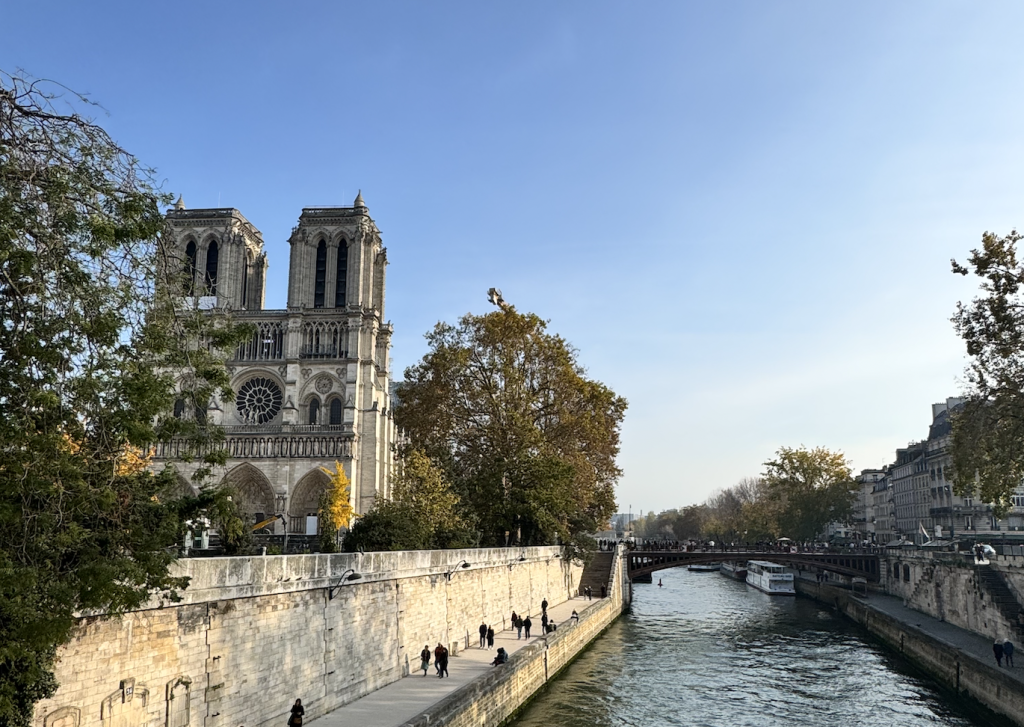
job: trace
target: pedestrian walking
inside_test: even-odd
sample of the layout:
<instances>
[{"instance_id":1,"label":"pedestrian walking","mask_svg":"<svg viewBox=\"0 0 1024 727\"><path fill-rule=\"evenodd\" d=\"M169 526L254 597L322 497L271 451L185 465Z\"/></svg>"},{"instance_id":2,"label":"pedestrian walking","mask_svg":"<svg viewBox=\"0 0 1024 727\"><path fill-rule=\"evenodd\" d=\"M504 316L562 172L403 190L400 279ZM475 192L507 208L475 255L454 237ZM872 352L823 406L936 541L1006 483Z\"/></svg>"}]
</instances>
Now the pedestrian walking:
<instances>
[{"instance_id":1,"label":"pedestrian walking","mask_svg":"<svg viewBox=\"0 0 1024 727\"><path fill-rule=\"evenodd\" d=\"M442 676L441 670L442 664L442 654L446 651L442 644L439 642L434 650L435 670L438 677Z\"/></svg>"},{"instance_id":2,"label":"pedestrian walking","mask_svg":"<svg viewBox=\"0 0 1024 727\"><path fill-rule=\"evenodd\" d=\"M431 653L428 645L425 645L420 655L421 657L421 668L423 672L423 676L426 677L428 669L430 662Z\"/></svg>"},{"instance_id":3,"label":"pedestrian walking","mask_svg":"<svg viewBox=\"0 0 1024 727\"><path fill-rule=\"evenodd\" d=\"M488 648L493 648L494 642L495 634L494 630L492 626L488 626L486 633L486 640Z\"/></svg>"},{"instance_id":4,"label":"pedestrian walking","mask_svg":"<svg viewBox=\"0 0 1024 727\"><path fill-rule=\"evenodd\" d=\"M522 636L523 626L524 625L523 618L518 616L514 625L517 631L517 640L521 639Z\"/></svg>"},{"instance_id":5,"label":"pedestrian walking","mask_svg":"<svg viewBox=\"0 0 1024 727\"><path fill-rule=\"evenodd\" d=\"M530 633L532 622L528 614L523 621L523 626L525 631L525 635L526 639L530 639Z\"/></svg>"},{"instance_id":6,"label":"pedestrian walking","mask_svg":"<svg viewBox=\"0 0 1024 727\"><path fill-rule=\"evenodd\" d=\"M480 648L485 648L487 631L488 627L485 623L481 623L478 629L480 640Z\"/></svg>"},{"instance_id":7,"label":"pedestrian walking","mask_svg":"<svg viewBox=\"0 0 1024 727\"><path fill-rule=\"evenodd\" d=\"M592 589L589 585L587 586L586 586L584 590L585 592L585 596L587 600L592 600Z\"/></svg>"},{"instance_id":8,"label":"pedestrian walking","mask_svg":"<svg viewBox=\"0 0 1024 727\"><path fill-rule=\"evenodd\" d=\"M548 606L548 602L546 598L544 598L541 604L542 612L546 612Z\"/></svg>"},{"instance_id":9,"label":"pedestrian walking","mask_svg":"<svg viewBox=\"0 0 1024 727\"><path fill-rule=\"evenodd\" d=\"M1013 659L1013 655L1015 648L1013 643L1008 639L1003 642L1003 652L1008 668L1014 668Z\"/></svg>"},{"instance_id":10,"label":"pedestrian walking","mask_svg":"<svg viewBox=\"0 0 1024 727\"><path fill-rule=\"evenodd\" d=\"M1003 642L997 638L993 646L993 650L996 661L998 666L1002 666L1002 659L1004 655L1004 651Z\"/></svg>"},{"instance_id":11,"label":"pedestrian walking","mask_svg":"<svg viewBox=\"0 0 1024 727\"><path fill-rule=\"evenodd\" d=\"M547 626L549 619L546 611L542 613L541 621L542 627L542 633L548 633Z\"/></svg>"},{"instance_id":12,"label":"pedestrian walking","mask_svg":"<svg viewBox=\"0 0 1024 727\"><path fill-rule=\"evenodd\" d=\"M442 654L441 675L440 673L441 678L450 677L448 672L449 654L448 649L442 646Z\"/></svg>"},{"instance_id":13,"label":"pedestrian walking","mask_svg":"<svg viewBox=\"0 0 1024 727\"><path fill-rule=\"evenodd\" d=\"M602 599L606 598L607 594L607 589L605 585L601 585L601 597Z\"/></svg>"},{"instance_id":14,"label":"pedestrian walking","mask_svg":"<svg viewBox=\"0 0 1024 727\"><path fill-rule=\"evenodd\" d=\"M291 727L301 727L303 721L304 709L301 703L301 699L296 699L291 709L289 718L287 724Z\"/></svg>"}]
</instances>

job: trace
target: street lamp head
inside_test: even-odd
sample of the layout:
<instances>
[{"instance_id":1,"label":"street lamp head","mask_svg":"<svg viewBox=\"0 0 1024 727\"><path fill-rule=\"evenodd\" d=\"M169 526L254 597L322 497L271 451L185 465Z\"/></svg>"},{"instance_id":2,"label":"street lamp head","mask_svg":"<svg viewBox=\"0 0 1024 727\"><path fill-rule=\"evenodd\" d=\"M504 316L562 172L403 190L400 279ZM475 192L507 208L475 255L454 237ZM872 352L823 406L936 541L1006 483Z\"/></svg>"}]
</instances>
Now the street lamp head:
<instances>
[{"instance_id":1,"label":"street lamp head","mask_svg":"<svg viewBox=\"0 0 1024 727\"><path fill-rule=\"evenodd\" d=\"M341 583L329 588L328 591L328 599L332 600L344 584L345 581L351 582L360 579L362 576L353 569L349 567L340 577Z\"/></svg>"}]
</instances>

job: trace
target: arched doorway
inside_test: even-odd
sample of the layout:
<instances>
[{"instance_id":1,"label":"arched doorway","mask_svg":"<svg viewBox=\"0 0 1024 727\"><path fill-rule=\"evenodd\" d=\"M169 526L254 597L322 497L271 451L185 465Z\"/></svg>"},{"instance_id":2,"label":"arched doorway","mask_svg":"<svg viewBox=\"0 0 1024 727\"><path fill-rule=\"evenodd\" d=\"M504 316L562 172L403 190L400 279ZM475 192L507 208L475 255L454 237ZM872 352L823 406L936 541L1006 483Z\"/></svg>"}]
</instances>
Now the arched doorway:
<instances>
[{"instance_id":1,"label":"arched doorway","mask_svg":"<svg viewBox=\"0 0 1024 727\"><path fill-rule=\"evenodd\" d=\"M223 485L231 487L236 492L236 502L240 512L249 524L258 523L276 513L276 497L270 482L263 473L250 463L243 463L230 471L222 481Z\"/></svg>"},{"instance_id":2,"label":"arched doorway","mask_svg":"<svg viewBox=\"0 0 1024 727\"><path fill-rule=\"evenodd\" d=\"M317 516L320 498L330 484L330 477L319 468L315 468L302 477L296 485L289 499L289 532L299 534L316 535L318 527Z\"/></svg>"}]
</instances>

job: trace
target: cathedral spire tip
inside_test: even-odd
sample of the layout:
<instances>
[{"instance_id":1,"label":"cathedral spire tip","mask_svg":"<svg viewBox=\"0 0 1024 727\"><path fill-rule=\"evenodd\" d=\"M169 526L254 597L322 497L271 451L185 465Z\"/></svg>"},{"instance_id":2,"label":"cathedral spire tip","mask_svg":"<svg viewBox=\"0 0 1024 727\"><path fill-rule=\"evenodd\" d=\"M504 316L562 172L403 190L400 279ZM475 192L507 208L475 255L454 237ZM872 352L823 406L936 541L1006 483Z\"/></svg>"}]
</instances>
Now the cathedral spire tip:
<instances>
[{"instance_id":1,"label":"cathedral spire tip","mask_svg":"<svg viewBox=\"0 0 1024 727\"><path fill-rule=\"evenodd\" d=\"M174 210L182 210L186 209L185 202L184 204L182 195L178 195L180 196L174 204Z\"/></svg>"},{"instance_id":2,"label":"cathedral spire tip","mask_svg":"<svg viewBox=\"0 0 1024 727\"><path fill-rule=\"evenodd\" d=\"M364 201L361 193L361 189L360 189L354 202L354 207L367 207Z\"/></svg>"}]
</instances>

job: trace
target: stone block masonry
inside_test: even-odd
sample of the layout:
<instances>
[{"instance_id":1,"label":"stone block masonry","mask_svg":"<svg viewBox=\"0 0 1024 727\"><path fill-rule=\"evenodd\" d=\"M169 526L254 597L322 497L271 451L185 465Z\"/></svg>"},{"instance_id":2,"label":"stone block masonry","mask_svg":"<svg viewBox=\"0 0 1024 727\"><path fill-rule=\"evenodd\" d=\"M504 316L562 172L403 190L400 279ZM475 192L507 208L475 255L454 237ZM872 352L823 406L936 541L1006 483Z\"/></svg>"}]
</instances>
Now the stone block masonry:
<instances>
[{"instance_id":1,"label":"stone block masonry","mask_svg":"<svg viewBox=\"0 0 1024 727\"><path fill-rule=\"evenodd\" d=\"M517 549L491 549L182 560L174 568L192 582L178 603L157 600L120 618L82 617L76 637L59 651L56 673L60 687L53 698L38 703L32 723L37 727L229 727L283 724L294 698L302 698L308 721L400 678L414 669L422 644L446 643L454 654L475 641L481 621L504 629L513 610L539 617L541 600L562 604L576 591L582 568L561 559L559 547ZM341 580L350 569L361 576L355 581Z\"/></svg>"}]
</instances>

